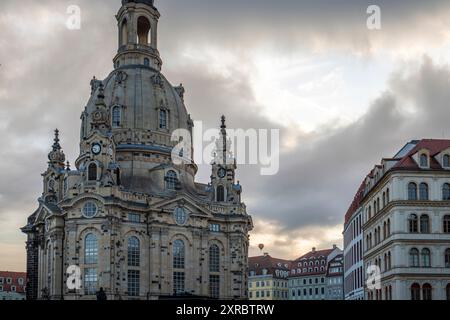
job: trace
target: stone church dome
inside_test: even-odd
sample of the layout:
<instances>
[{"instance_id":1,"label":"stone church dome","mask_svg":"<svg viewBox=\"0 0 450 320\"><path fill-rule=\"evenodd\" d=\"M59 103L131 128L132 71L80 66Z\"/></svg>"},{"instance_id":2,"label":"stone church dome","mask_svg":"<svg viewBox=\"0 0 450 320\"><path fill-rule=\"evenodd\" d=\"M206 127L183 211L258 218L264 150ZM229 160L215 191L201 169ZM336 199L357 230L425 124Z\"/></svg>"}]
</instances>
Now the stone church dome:
<instances>
[{"instance_id":1,"label":"stone church dome","mask_svg":"<svg viewBox=\"0 0 450 320\"><path fill-rule=\"evenodd\" d=\"M153 1L123 1L123 5L116 16L118 23L119 45L117 54L113 59L114 69L105 80L99 80L94 77L91 81L91 96L82 115L81 139L82 150L76 165L83 170L84 154L90 150L84 142L103 125L105 131L112 136L118 161L117 166L121 168L122 183L128 189L146 193L153 193L164 188L164 178L170 168L177 170L181 187L188 189L195 190L194 178L198 168L194 163L175 168L171 160L171 154L178 141L171 141L173 130L185 129L192 133L193 123L184 104L184 86L173 86L161 72L162 63L157 46L157 28L160 15L158 11L153 5ZM106 112L108 121L98 121Z\"/></svg>"}]
</instances>

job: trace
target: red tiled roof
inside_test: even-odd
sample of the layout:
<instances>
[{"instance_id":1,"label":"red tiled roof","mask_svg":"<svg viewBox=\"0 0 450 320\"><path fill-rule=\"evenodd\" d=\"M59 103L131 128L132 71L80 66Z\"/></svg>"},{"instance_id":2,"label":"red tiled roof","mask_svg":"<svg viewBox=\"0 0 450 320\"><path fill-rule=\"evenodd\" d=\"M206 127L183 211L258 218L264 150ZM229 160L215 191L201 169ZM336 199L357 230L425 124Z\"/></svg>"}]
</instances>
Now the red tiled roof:
<instances>
[{"instance_id":1,"label":"red tiled roof","mask_svg":"<svg viewBox=\"0 0 450 320\"><path fill-rule=\"evenodd\" d=\"M3 283L0 283L0 284L3 288L3 292L12 292L11 287L13 286L17 287L15 292L20 293L25 293L25 287L27 279L26 278L26 273L20 272L19 272L0 271L0 278L3 278ZM23 285L19 284L19 278L23 279ZM11 278L11 283L7 283L7 279Z\"/></svg>"},{"instance_id":2,"label":"red tiled roof","mask_svg":"<svg viewBox=\"0 0 450 320\"><path fill-rule=\"evenodd\" d=\"M327 258L335 249L327 249L325 250L311 251L295 260L292 264L291 269L295 270L300 269L302 270L302 272L293 274L291 270L290 277L298 277L316 275L322 275L326 274L327 268ZM309 261L314 260L312 261L317 261L317 259L323 260L325 261L322 265L321 261L317 266L315 263L311 266L309 266ZM313 271L309 272L303 272L303 268L312 268ZM303 266L303 262L308 262L308 266ZM314 271L314 267L318 267L318 271ZM324 267L323 271L320 270L320 267ZM302 263L301 267L298 263Z\"/></svg>"},{"instance_id":3,"label":"red tiled roof","mask_svg":"<svg viewBox=\"0 0 450 320\"><path fill-rule=\"evenodd\" d=\"M274 258L269 255L263 255L265 256L249 257L249 270L254 271L256 275L262 275L262 270L267 270L267 274L275 275L275 270L289 271L292 261L282 259Z\"/></svg>"}]
</instances>

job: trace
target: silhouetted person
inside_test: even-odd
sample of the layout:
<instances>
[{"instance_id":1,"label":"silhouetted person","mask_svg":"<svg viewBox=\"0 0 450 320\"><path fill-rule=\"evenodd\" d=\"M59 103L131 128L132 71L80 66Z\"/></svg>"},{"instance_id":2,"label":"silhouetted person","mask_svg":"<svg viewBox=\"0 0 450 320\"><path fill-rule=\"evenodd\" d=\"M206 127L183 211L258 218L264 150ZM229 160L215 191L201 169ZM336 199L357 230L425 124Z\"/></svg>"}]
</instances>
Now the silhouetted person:
<instances>
[{"instance_id":1,"label":"silhouetted person","mask_svg":"<svg viewBox=\"0 0 450 320\"><path fill-rule=\"evenodd\" d=\"M105 292L103 288L99 288L101 289L97 292L97 301L106 301L107 299L106 293Z\"/></svg>"}]
</instances>

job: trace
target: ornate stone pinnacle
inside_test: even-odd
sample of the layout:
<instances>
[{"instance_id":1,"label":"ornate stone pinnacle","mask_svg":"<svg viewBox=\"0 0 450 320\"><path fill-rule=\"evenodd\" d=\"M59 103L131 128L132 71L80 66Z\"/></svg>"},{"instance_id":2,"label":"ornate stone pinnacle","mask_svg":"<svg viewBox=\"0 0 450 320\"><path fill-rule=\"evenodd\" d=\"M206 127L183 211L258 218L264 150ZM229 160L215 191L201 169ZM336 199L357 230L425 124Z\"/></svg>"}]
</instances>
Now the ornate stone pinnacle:
<instances>
[{"instance_id":1,"label":"ornate stone pinnacle","mask_svg":"<svg viewBox=\"0 0 450 320\"><path fill-rule=\"evenodd\" d=\"M54 133L55 131L54 143L52 147L54 152L55 151L61 150L59 135L59 131L60 130L56 129L55 129Z\"/></svg>"}]
</instances>

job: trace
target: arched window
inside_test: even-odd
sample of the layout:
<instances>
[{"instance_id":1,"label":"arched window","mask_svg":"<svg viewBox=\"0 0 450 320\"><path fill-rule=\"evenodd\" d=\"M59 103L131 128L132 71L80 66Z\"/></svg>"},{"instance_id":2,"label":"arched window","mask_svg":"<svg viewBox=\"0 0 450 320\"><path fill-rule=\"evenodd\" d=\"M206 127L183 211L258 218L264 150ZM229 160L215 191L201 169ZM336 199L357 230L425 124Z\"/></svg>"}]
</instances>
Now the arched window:
<instances>
[{"instance_id":1,"label":"arched window","mask_svg":"<svg viewBox=\"0 0 450 320\"><path fill-rule=\"evenodd\" d=\"M383 225L383 239L386 239L387 237L387 225L386 220Z\"/></svg>"},{"instance_id":2,"label":"arched window","mask_svg":"<svg viewBox=\"0 0 450 320\"><path fill-rule=\"evenodd\" d=\"M417 200L417 185L415 183L411 182L408 186L408 200Z\"/></svg>"},{"instance_id":3,"label":"arched window","mask_svg":"<svg viewBox=\"0 0 450 320\"><path fill-rule=\"evenodd\" d=\"M223 186L219 186L217 187L216 196L217 202L224 202L225 200L225 190Z\"/></svg>"},{"instance_id":4,"label":"arched window","mask_svg":"<svg viewBox=\"0 0 450 320\"><path fill-rule=\"evenodd\" d=\"M421 253L422 257L422 267L431 267L431 253L429 249L428 248L424 248Z\"/></svg>"},{"instance_id":5,"label":"arched window","mask_svg":"<svg viewBox=\"0 0 450 320\"><path fill-rule=\"evenodd\" d=\"M137 28L138 44L143 45L150 45L151 43L151 39L150 32L151 26L149 20L145 17L142 16L138 18L137 23Z\"/></svg>"},{"instance_id":6,"label":"arched window","mask_svg":"<svg viewBox=\"0 0 450 320\"><path fill-rule=\"evenodd\" d=\"M121 30L121 45L126 45L128 42L128 24L126 19L124 19L122 23Z\"/></svg>"},{"instance_id":7,"label":"arched window","mask_svg":"<svg viewBox=\"0 0 450 320\"><path fill-rule=\"evenodd\" d=\"M418 231L418 216L415 214L411 214L409 217L409 232L412 233L417 233Z\"/></svg>"},{"instance_id":8,"label":"arched window","mask_svg":"<svg viewBox=\"0 0 450 320\"><path fill-rule=\"evenodd\" d=\"M425 154L421 154L420 159L420 166L423 167L428 167L428 156Z\"/></svg>"},{"instance_id":9,"label":"arched window","mask_svg":"<svg viewBox=\"0 0 450 320\"><path fill-rule=\"evenodd\" d=\"M386 194L384 191L382 197L383 201L382 199L383 203L383 207L386 206Z\"/></svg>"},{"instance_id":10,"label":"arched window","mask_svg":"<svg viewBox=\"0 0 450 320\"><path fill-rule=\"evenodd\" d=\"M140 242L138 238L133 236L128 239L128 266L135 267L139 267L140 265Z\"/></svg>"},{"instance_id":11,"label":"arched window","mask_svg":"<svg viewBox=\"0 0 450 320\"><path fill-rule=\"evenodd\" d=\"M442 193L442 198L444 201L449 200L450 200L450 185L449 183L445 183L443 186Z\"/></svg>"},{"instance_id":12,"label":"arched window","mask_svg":"<svg viewBox=\"0 0 450 320\"><path fill-rule=\"evenodd\" d=\"M411 293L411 300L420 300L420 285L416 283L412 284L410 289Z\"/></svg>"},{"instance_id":13,"label":"arched window","mask_svg":"<svg viewBox=\"0 0 450 320\"><path fill-rule=\"evenodd\" d=\"M390 201L390 192L388 188L386 191L386 199L387 205Z\"/></svg>"},{"instance_id":14,"label":"arched window","mask_svg":"<svg viewBox=\"0 0 450 320\"><path fill-rule=\"evenodd\" d=\"M446 268L450 268L450 249L447 249L445 252L445 266Z\"/></svg>"},{"instance_id":15,"label":"arched window","mask_svg":"<svg viewBox=\"0 0 450 320\"><path fill-rule=\"evenodd\" d=\"M167 110L160 109L159 116L159 125L160 129L166 129L168 128L167 119Z\"/></svg>"},{"instance_id":16,"label":"arched window","mask_svg":"<svg viewBox=\"0 0 450 320\"><path fill-rule=\"evenodd\" d=\"M425 183L421 183L419 187L419 199L422 200L428 200L429 198L428 185Z\"/></svg>"},{"instance_id":17,"label":"arched window","mask_svg":"<svg viewBox=\"0 0 450 320\"><path fill-rule=\"evenodd\" d=\"M423 285L422 290L423 300L432 300L432 286L429 284L427 283Z\"/></svg>"},{"instance_id":18,"label":"arched window","mask_svg":"<svg viewBox=\"0 0 450 320\"><path fill-rule=\"evenodd\" d=\"M419 267L419 250L415 248L414 248L409 251L410 260L410 266L413 267Z\"/></svg>"},{"instance_id":19,"label":"arched window","mask_svg":"<svg viewBox=\"0 0 450 320\"><path fill-rule=\"evenodd\" d=\"M175 240L173 244L173 268L176 269L184 269L185 267L185 246L183 241L181 240Z\"/></svg>"},{"instance_id":20,"label":"arched window","mask_svg":"<svg viewBox=\"0 0 450 320\"><path fill-rule=\"evenodd\" d=\"M420 232L423 233L429 233L430 231L429 220L429 216L425 214L424 214L420 216Z\"/></svg>"},{"instance_id":21,"label":"arched window","mask_svg":"<svg viewBox=\"0 0 450 320\"><path fill-rule=\"evenodd\" d=\"M148 58L144 58L144 66L148 66L146 67L150 66L150 60Z\"/></svg>"},{"instance_id":22,"label":"arched window","mask_svg":"<svg viewBox=\"0 0 450 320\"><path fill-rule=\"evenodd\" d=\"M220 250L218 246L216 245L212 245L210 246L209 255L209 260L210 272L220 272Z\"/></svg>"},{"instance_id":23,"label":"arched window","mask_svg":"<svg viewBox=\"0 0 450 320\"><path fill-rule=\"evenodd\" d=\"M121 125L121 107L117 106L114 106L112 110L112 124L113 128L119 128Z\"/></svg>"},{"instance_id":24,"label":"arched window","mask_svg":"<svg viewBox=\"0 0 450 320\"><path fill-rule=\"evenodd\" d=\"M387 224L387 235L390 236L391 232L391 224L390 219L388 219Z\"/></svg>"},{"instance_id":25,"label":"arched window","mask_svg":"<svg viewBox=\"0 0 450 320\"><path fill-rule=\"evenodd\" d=\"M93 234L91 233L86 236L85 241L85 249L84 247L85 253L85 259L84 263L87 264L97 264L98 262L98 242L97 237Z\"/></svg>"},{"instance_id":26,"label":"arched window","mask_svg":"<svg viewBox=\"0 0 450 320\"><path fill-rule=\"evenodd\" d=\"M444 215L443 222L443 232L446 233L450 233L450 215L446 215L445 217Z\"/></svg>"},{"instance_id":27,"label":"arched window","mask_svg":"<svg viewBox=\"0 0 450 320\"><path fill-rule=\"evenodd\" d=\"M175 190L178 182L177 175L175 171L171 170L167 172L166 177L166 188L170 190Z\"/></svg>"}]
</instances>

